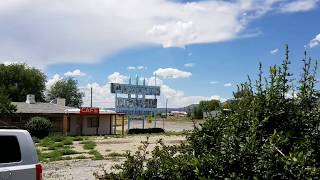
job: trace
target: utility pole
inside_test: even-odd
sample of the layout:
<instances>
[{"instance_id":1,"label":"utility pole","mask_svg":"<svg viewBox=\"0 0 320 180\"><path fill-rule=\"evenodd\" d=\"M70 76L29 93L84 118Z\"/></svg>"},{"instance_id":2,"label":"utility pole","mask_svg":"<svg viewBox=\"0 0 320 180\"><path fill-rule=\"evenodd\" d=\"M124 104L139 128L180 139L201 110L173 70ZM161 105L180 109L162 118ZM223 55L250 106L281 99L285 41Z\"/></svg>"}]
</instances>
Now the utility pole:
<instances>
[{"instance_id":1,"label":"utility pole","mask_svg":"<svg viewBox=\"0 0 320 180\"><path fill-rule=\"evenodd\" d=\"M157 108L155 108L154 113L154 128L156 128L156 112ZM156 73L153 75L155 75L154 79L155 77L155 86L154 84L155 92L155 101L157 99L156 96Z\"/></svg>"},{"instance_id":2,"label":"utility pole","mask_svg":"<svg viewBox=\"0 0 320 180\"><path fill-rule=\"evenodd\" d=\"M167 112L168 114L167 109L168 99L166 97L166 121L167 119Z\"/></svg>"},{"instance_id":3,"label":"utility pole","mask_svg":"<svg viewBox=\"0 0 320 180\"><path fill-rule=\"evenodd\" d=\"M90 96L91 108L92 106L92 88L91 86L90 90L91 98Z\"/></svg>"}]
</instances>

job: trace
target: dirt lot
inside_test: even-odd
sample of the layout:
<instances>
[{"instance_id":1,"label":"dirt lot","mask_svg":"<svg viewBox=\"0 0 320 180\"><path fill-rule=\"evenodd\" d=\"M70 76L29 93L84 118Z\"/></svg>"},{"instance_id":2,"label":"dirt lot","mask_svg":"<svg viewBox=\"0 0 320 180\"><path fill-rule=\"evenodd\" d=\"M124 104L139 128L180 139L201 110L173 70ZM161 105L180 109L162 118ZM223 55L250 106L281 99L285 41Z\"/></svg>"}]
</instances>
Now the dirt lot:
<instances>
[{"instance_id":1,"label":"dirt lot","mask_svg":"<svg viewBox=\"0 0 320 180\"><path fill-rule=\"evenodd\" d=\"M141 145L141 141L146 141L148 136L150 145L147 149L151 151L161 138L167 145L177 144L185 140L185 135L131 135L129 136L122 137L112 136L93 136L88 138L89 141L94 141L96 144L95 150L97 150L104 158L104 160L78 159L47 162L42 163L44 168L43 173L44 179L62 179L66 180L73 179L81 180L90 179L94 179L93 172L100 172L104 169L110 170L111 166L124 160L124 155L126 151L135 152L140 145ZM174 131L178 132L184 130L188 130L193 129L193 123L189 121L190 122L177 121L165 122L165 127L166 131ZM73 142L73 149L84 154L84 157L88 155L89 150L85 150L80 142ZM140 126L136 122L135 126ZM152 126L150 123L148 126Z\"/></svg>"}]
</instances>

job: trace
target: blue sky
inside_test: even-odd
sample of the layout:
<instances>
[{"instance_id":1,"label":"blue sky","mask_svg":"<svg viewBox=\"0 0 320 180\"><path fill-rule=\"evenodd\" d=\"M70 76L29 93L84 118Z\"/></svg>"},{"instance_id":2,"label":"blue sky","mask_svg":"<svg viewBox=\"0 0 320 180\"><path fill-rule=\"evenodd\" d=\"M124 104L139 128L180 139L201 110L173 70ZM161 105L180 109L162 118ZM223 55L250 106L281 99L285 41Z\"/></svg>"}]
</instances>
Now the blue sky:
<instances>
[{"instance_id":1,"label":"blue sky","mask_svg":"<svg viewBox=\"0 0 320 180\"><path fill-rule=\"evenodd\" d=\"M0 30L0 39L5 40L0 46L0 62L25 62L42 69L48 76L48 87L57 80L66 77L73 77L78 80L80 89L86 93L85 106L89 101L88 93L91 86L94 90L94 105L102 107L112 107L114 103L114 97L109 91L109 82L127 82L129 76L133 77L137 74L141 77L146 78L149 85L154 82L153 75L155 71L158 75L157 80L162 92L158 105L163 107L165 99L169 98L169 107L181 107L207 99L217 99L224 100L232 97L232 93L236 88L236 84L245 81L247 75L256 78L258 63L262 62L266 72L269 65L280 64L284 56L284 45L289 43L291 62L291 72L298 77L300 73L301 61L305 48L313 59L320 59L320 12L318 0L302 0L232 1L177 1L155 0L145 1L145 7L140 7L141 1L137 0L125 1L129 6L124 6L117 1L104 4L101 0L91 1L82 0L85 5L78 5L80 1L62 4L53 3L51 7L31 11L34 16L27 15L26 22L30 21L31 25L23 23L22 19L17 22L11 21L8 30ZM16 16L26 13L30 6L11 4L8 12L0 15L0 24L8 23L8 18L14 20ZM29 38L22 36L27 34L15 30L22 27L31 34ZM77 11L72 10L71 6L79 6ZM105 13L111 5L111 14ZM38 19L34 17L40 14L44 16ZM9 32L10 28L17 31Z\"/></svg>"}]
</instances>

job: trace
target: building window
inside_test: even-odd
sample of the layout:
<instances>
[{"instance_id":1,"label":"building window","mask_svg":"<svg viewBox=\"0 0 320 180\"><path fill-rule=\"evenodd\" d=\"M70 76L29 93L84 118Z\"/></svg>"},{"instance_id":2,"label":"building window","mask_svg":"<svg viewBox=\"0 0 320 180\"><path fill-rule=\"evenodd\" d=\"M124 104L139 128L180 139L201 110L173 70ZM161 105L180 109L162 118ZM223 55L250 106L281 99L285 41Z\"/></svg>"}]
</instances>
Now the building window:
<instances>
[{"instance_id":1,"label":"building window","mask_svg":"<svg viewBox=\"0 0 320 180\"><path fill-rule=\"evenodd\" d=\"M88 117L87 120L87 127L99 127L99 121L97 117Z\"/></svg>"}]
</instances>

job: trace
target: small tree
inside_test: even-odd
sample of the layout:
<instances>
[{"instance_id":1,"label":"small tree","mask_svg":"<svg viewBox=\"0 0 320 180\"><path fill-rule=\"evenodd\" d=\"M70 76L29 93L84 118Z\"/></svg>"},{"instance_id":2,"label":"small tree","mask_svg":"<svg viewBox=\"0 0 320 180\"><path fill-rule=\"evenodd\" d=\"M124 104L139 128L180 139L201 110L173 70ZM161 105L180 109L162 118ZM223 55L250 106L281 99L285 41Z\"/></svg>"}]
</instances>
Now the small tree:
<instances>
[{"instance_id":1,"label":"small tree","mask_svg":"<svg viewBox=\"0 0 320 180\"><path fill-rule=\"evenodd\" d=\"M83 93L79 92L79 90L77 86L77 81L71 78L67 79L65 79L57 81L50 89L48 95L49 99L51 100L57 98L65 98L66 100L66 105L73 107L80 107L82 104L83 103L82 98L84 95Z\"/></svg>"},{"instance_id":2,"label":"small tree","mask_svg":"<svg viewBox=\"0 0 320 180\"><path fill-rule=\"evenodd\" d=\"M50 130L52 126L51 122L47 119L43 117L34 117L29 121L28 121L25 127L30 132L32 136L35 136L39 138L44 138L42 137L48 136Z\"/></svg>"},{"instance_id":3,"label":"small tree","mask_svg":"<svg viewBox=\"0 0 320 180\"><path fill-rule=\"evenodd\" d=\"M16 110L16 106L12 104L11 103L11 102L7 96L2 93L0 93L0 114L3 115L11 114L15 112Z\"/></svg>"}]
</instances>

